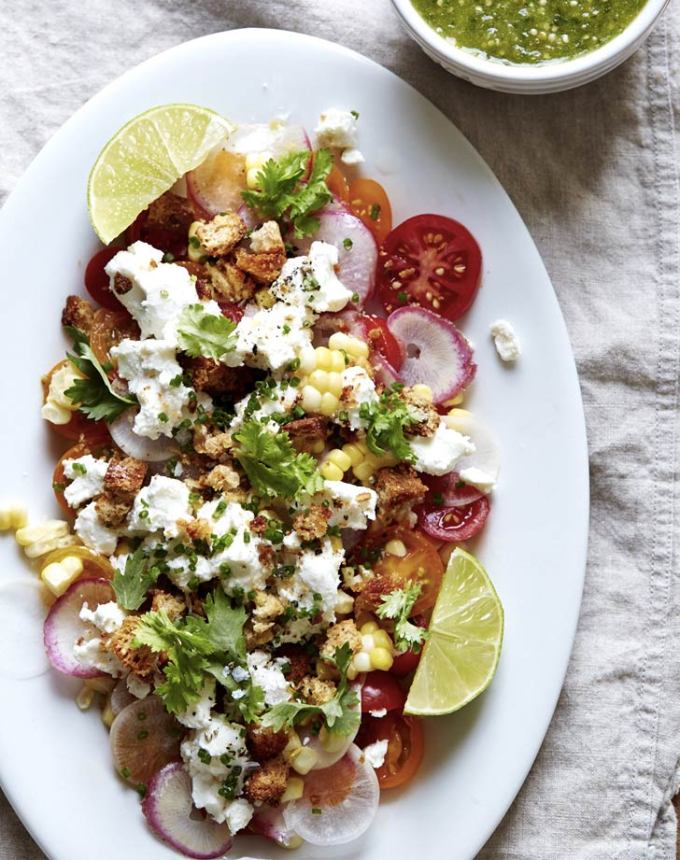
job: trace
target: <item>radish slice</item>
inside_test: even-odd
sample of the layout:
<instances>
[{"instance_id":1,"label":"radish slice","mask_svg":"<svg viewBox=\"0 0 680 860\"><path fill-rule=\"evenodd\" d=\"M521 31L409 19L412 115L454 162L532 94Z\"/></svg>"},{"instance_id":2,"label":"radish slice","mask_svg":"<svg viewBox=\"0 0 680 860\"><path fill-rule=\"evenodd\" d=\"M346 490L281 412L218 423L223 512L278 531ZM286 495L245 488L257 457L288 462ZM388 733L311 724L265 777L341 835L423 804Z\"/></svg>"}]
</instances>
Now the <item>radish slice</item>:
<instances>
[{"instance_id":1,"label":"radish slice","mask_svg":"<svg viewBox=\"0 0 680 860\"><path fill-rule=\"evenodd\" d=\"M380 791L377 777L374 769L365 759L361 750L353 744L346 755L335 764L325 770L311 771L305 779L305 791L302 799L289 803L282 812L287 826L311 844L322 846L343 844L357 838L368 829L375 816L378 807Z\"/></svg>"},{"instance_id":2,"label":"radish slice","mask_svg":"<svg viewBox=\"0 0 680 860\"><path fill-rule=\"evenodd\" d=\"M111 694L109 703L114 717L118 715L122 710L138 700L129 691L125 680L121 680L115 686Z\"/></svg>"},{"instance_id":3,"label":"radish slice","mask_svg":"<svg viewBox=\"0 0 680 860\"><path fill-rule=\"evenodd\" d=\"M264 155L277 159L288 153L312 149L310 140L305 130L302 126L274 122L266 124L243 124L234 131L227 141L224 147L228 152L244 156L249 155Z\"/></svg>"},{"instance_id":4,"label":"radish slice","mask_svg":"<svg viewBox=\"0 0 680 860\"><path fill-rule=\"evenodd\" d=\"M441 497L441 507L455 507L468 505L482 497L485 493L473 486L462 481L458 472L454 471L442 476L435 476L421 475L421 479L426 483L430 490L431 494L435 494Z\"/></svg>"},{"instance_id":5,"label":"radish slice","mask_svg":"<svg viewBox=\"0 0 680 860\"><path fill-rule=\"evenodd\" d=\"M313 770L323 770L329 768L345 756L357 735L360 727L360 723L358 720L356 729L352 734L345 736L329 733L324 735L323 740L319 733L314 733L310 728L301 728L298 735L303 745L314 750L317 755L317 762L314 766ZM350 709L361 714L361 700L363 683L355 683L351 687L357 698L357 703Z\"/></svg>"},{"instance_id":6,"label":"radish slice","mask_svg":"<svg viewBox=\"0 0 680 860\"><path fill-rule=\"evenodd\" d=\"M180 758L180 745L184 731L175 719L166 710L161 700L154 696L149 696L143 700L137 700L123 709L116 717L111 727L110 738L114 766L124 779L134 785L145 784L165 765Z\"/></svg>"},{"instance_id":7,"label":"radish slice","mask_svg":"<svg viewBox=\"0 0 680 860\"><path fill-rule=\"evenodd\" d=\"M447 426L470 438L475 445L476 451L461 460L456 464L456 469L463 481L479 489L483 494L490 491L497 480L500 467L500 449L497 438L491 429L480 419L465 409L455 409L443 418Z\"/></svg>"},{"instance_id":8,"label":"radish slice","mask_svg":"<svg viewBox=\"0 0 680 860\"><path fill-rule=\"evenodd\" d=\"M408 385L425 384L431 388L435 403L441 403L453 397L470 384L476 372L472 351L467 341L453 323L428 310L417 307L405 307L394 311L387 319L387 325L395 337L406 345L406 357L400 372L403 382Z\"/></svg>"},{"instance_id":9,"label":"radish slice","mask_svg":"<svg viewBox=\"0 0 680 860\"><path fill-rule=\"evenodd\" d=\"M209 860L222 857L232 846L232 839L227 824L220 824L199 814L193 805L191 793L191 779L180 762L168 764L157 773L149 784L148 791L142 803L142 810L152 830L164 841L185 856L199 860Z\"/></svg>"},{"instance_id":10,"label":"radish slice","mask_svg":"<svg viewBox=\"0 0 680 860\"><path fill-rule=\"evenodd\" d=\"M246 175L245 156L220 148L210 153L200 166L186 175L186 183L188 195L200 215L204 218L210 218L220 212L235 210L243 203L241 193L246 187Z\"/></svg>"},{"instance_id":11,"label":"radish slice","mask_svg":"<svg viewBox=\"0 0 680 860\"><path fill-rule=\"evenodd\" d=\"M74 654L74 647L78 641L87 636L95 637L100 635L98 630L90 623L80 619L80 612L85 602L92 608L116 599L110 580L98 578L84 578L78 580L52 605L44 624L44 643L49 660L54 668L65 674L81 678L93 678L103 674L96 668L85 666L77 660Z\"/></svg>"},{"instance_id":12,"label":"radish slice","mask_svg":"<svg viewBox=\"0 0 680 860\"><path fill-rule=\"evenodd\" d=\"M270 840L283 848L292 849L299 847L303 840L286 826L281 809L263 805L256 809L250 822L249 829L254 833Z\"/></svg>"},{"instance_id":13,"label":"radish slice","mask_svg":"<svg viewBox=\"0 0 680 860\"><path fill-rule=\"evenodd\" d=\"M322 241L336 246L338 250L338 276L346 288L359 295L359 301L355 304L360 307L365 303L373 290L375 281L375 272L378 256L378 248L372 233L360 219L336 201L327 205L317 215L320 221L320 227L311 239L300 241L297 246L301 253L306 253L312 241Z\"/></svg>"},{"instance_id":14,"label":"radish slice","mask_svg":"<svg viewBox=\"0 0 680 860\"><path fill-rule=\"evenodd\" d=\"M125 412L109 424L109 430L114 443L127 455L146 462L158 462L168 460L178 452L177 445L173 439L165 438L153 440L140 436L133 431L132 427L136 412L133 408Z\"/></svg>"}]
</instances>

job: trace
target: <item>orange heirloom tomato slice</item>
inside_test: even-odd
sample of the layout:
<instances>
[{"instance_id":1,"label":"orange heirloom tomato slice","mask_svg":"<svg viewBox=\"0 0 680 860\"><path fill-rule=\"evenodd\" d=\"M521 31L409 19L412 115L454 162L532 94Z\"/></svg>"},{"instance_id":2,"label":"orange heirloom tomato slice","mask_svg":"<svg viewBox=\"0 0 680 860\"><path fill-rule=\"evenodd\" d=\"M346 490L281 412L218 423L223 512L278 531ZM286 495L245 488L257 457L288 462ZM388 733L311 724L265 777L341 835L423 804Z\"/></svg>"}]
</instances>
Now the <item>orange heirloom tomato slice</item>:
<instances>
[{"instance_id":1,"label":"orange heirloom tomato slice","mask_svg":"<svg viewBox=\"0 0 680 860\"><path fill-rule=\"evenodd\" d=\"M333 164L330 172L326 180L327 187L336 197L345 203L348 203L350 199L350 186L344 174L337 164Z\"/></svg>"},{"instance_id":2,"label":"orange heirloom tomato slice","mask_svg":"<svg viewBox=\"0 0 680 860\"><path fill-rule=\"evenodd\" d=\"M80 576L87 577L105 578L111 580L114 574L114 569L105 557L84 546L70 546L55 550L49 554L43 559L41 567L43 569L49 564L61 561L68 556L80 558L83 564L83 572Z\"/></svg>"},{"instance_id":3,"label":"orange heirloom tomato slice","mask_svg":"<svg viewBox=\"0 0 680 860\"><path fill-rule=\"evenodd\" d=\"M139 339L140 335L139 327L126 310L114 311L102 308L95 312L91 331L89 336L92 349L100 364L105 365L111 362L110 349L126 338L133 339Z\"/></svg>"},{"instance_id":4,"label":"orange heirloom tomato slice","mask_svg":"<svg viewBox=\"0 0 680 860\"><path fill-rule=\"evenodd\" d=\"M351 210L361 219L374 235L380 246L392 229L392 214L390 202L384 188L375 180L364 178L359 178L351 182L349 186L349 202Z\"/></svg>"},{"instance_id":5,"label":"orange heirloom tomato slice","mask_svg":"<svg viewBox=\"0 0 680 860\"><path fill-rule=\"evenodd\" d=\"M395 527L381 536L379 545L383 546L393 540L403 541L407 553L402 557L386 553L382 557L372 568L376 574L394 582L397 588L410 583L418 583L421 587L421 594L413 608L412 615L425 613L434 606L440 588L444 567L438 552L438 543L420 532L404 527Z\"/></svg>"},{"instance_id":6,"label":"orange heirloom tomato slice","mask_svg":"<svg viewBox=\"0 0 680 860\"><path fill-rule=\"evenodd\" d=\"M412 780L421 765L424 753L424 734L421 719L414 717L401 715L396 711L390 711L383 717L379 718L364 716L357 741L361 748L381 740L387 740L388 745L383 765L376 772L381 789L390 789L403 786Z\"/></svg>"}]
</instances>

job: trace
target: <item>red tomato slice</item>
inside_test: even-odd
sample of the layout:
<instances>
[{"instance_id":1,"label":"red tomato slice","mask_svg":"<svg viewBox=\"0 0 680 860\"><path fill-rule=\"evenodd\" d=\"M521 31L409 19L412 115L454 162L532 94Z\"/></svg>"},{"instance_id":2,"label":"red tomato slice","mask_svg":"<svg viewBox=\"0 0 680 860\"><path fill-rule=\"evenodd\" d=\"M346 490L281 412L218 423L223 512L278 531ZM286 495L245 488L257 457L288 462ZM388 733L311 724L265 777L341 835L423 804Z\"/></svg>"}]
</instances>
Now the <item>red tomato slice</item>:
<instances>
[{"instance_id":1,"label":"red tomato slice","mask_svg":"<svg viewBox=\"0 0 680 860\"><path fill-rule=\"evenodd\" d=\"M462 481L458 473L454 471L439 477L422 475L422 479L430 489L427 499L428 503L440 506L454 506L468 505L486 495L476 487Z\"/></svg>"},{"instance_id":2,"label":"red tomato slice","mask_svg":"<svg viewBox=\"0 0 680 860\"><path fill-rule=\"evenodd\" d=\"M452 219L440 215L424 214L407 219L389 234L380 250L376 276L379 295L387 313L407 304L419 305L454 321L463 315L472 304L479 288L482 258L480 249L475 239L463 225Z\"/></svg>"},{"instance_id":3,"label":"red tomato slice","mask_svg":"<svg viewBox=\"0 0 680 860\"><path fill-rule=\"evenodd\" d=\"M410 650L394 656L394 662L389 672L398 677L404 677L408 675L416 669L420 661L422 655L422 651L417 653Z\"/></svg>"},{"instance_id":4,"label":"red tomato slice","mask_svg":"<svg viewBox=\"0 0 680 860\"><path fill-rule=\"evenodd\" d=\"M140 335L139 327L126 310L114 311L102 308L95 312L93 323L89 336L92 349L99 362L104 365L111 362L110 349L126 338L139 339Z\"/></svg>"},{"instance_id":5,"label":"red tomato slice","mask_svg":"<svg viewBox=\"0 0 680 860\"><path fill-rule=\"evenodd\" d=\"M93 255L86 267L84 275L84 281L87 291L96 302L107 309L119 311L124 310L123 306L110 289L109 282L109 277L104 270L105 265L123 248L116 246L107 246Z\"/></svg>"},{"instance_id":6,"label":"red tomato slice","mask_svg":"<svg viewBox=\"0 0 680 860\"><path fill-rule=\"evenodd\" d=\"M433 538L448 542L463 542L476 536L483 528L490 510L490 503L487 495L482 497L467 505L439 507L432 505L425 504L416 509L420 528Z\"/></svg>"},{"instance_id":7,"label":"red tomato slice","mask_svg":"<svg viewBox=\"0 0 680 860\"><path fill-rule=\"evenodd\" d=\"M424 736L421 719L400 714L392 710L383 718L363 717L361 727L357 737L357 745L363 747L380 740L388 740L388 746L384 764L375 771L382 789L390 789L405 785L415 776L422 762L424 751Z\"/></svg>"},{"instance_id":8,"label":"red tomato slice","mask_svg":"<svg viewBox=\"0 0 680 860\"><path fill-rule=\"evenodd\" d=\"M349 184L349 202L351 209L364 223L374 235L379 245L383 242L392 229L392 215L390 202L384 188L374 180L360 177Z\"/></svg>"},{"instance_id":9,"label":"red tomato slice","mask_svg":"<svg viewBox=\"0 0 680 860\"><path fill-rule=\"evenodd\" d=\"M384 318L367 314L358 314L358 318L364 330L365 336L369 346L383 356L392 367L398 372L402 366L405 356L403 347L390 331Z\"/></svg>"},{"instance_id":10,"label":"red tomato slice","mask_svg":"<svg viewBox=\"0 0 680 860\"><path fill-rule=\"evenodd\" d=\"M403 709L406 699L406 695L394 677L384 672L374 671L367 674L362 689L361 707L363 713L385 709L389 711Z\"/></svg>"}]
</instances>

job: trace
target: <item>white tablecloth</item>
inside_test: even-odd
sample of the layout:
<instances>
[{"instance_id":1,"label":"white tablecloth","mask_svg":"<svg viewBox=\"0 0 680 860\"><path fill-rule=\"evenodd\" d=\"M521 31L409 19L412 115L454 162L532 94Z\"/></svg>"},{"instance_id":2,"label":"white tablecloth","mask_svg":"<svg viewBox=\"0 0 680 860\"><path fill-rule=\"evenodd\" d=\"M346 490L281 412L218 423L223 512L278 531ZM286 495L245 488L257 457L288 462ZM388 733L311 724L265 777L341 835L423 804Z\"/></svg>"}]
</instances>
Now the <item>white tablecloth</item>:
<instances>
[{"instance_id":1,"label":"white tablecloth","mask_svg":"<svg viewBox=\"0 0 680 860\"><path fill-rule=\"evenodd\" d=\"M536 239L554 283L569 328L579 369L588 423L592 482L592 514L589 563L582 614L569 672L553 723L530 777L509 814L481 856L525 860L614 860L675 857L675 820L670 801L678 786L677 764L680 741L680 625L677 545L680 329L679 188L674 118L677 114L679 8L671 8L644 48L620 69L588 87L558 95L528 98L485 92L453 78L427 59L400 29L387 0L250 0L194 0L185 3L168 0L17 0L0 4L0 200L6 195L42 145L69 115L107 82L135 64L172 45L211 32L247 26L279 27L316 34L357 49L398 73L444 110L480 151L512 197ZM10 860L37 860L42 856L0 795L0 857Z\"/></svg>"}]
</instances>

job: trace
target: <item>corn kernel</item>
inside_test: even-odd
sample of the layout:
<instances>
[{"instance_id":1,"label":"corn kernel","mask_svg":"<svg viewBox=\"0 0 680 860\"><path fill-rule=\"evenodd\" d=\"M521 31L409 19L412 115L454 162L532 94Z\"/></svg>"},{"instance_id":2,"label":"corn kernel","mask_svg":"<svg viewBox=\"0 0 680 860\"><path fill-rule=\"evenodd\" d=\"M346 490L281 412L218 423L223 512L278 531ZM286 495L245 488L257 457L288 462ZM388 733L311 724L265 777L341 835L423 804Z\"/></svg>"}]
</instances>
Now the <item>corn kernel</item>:
<instances>
[{"instance_id":1,"label":"corn kernel","mask_svg":"<svg viewBox=\"0 0 680 860\"><path fill-rule=\"evenodd\" d=\"M333 480L338 481L342 480L344 474L338 466L329 461L325 461L320 467L320 472L323 478L327 480Z\"/></svg>"},{"instance_id":2,"label":"corn kernel","mask_svg":"<svg viewBox=\"0 0 680 860\"><path fill-rule=\"evenodd\" d=\"M326 371L331 370L332 361L331 350L326 347L320 346L315 349L316 367L321 370Z\"/></svg>"},{"instance_id":3,"label":"corn kernel","mask_svg":"<svg viewBox=\"0 0 680 860\"><path fill-rule=\"evenodd\" d=\"M369 633L365 634L362 634L362 651L370 653L376 646L373 633Z\"/></svg>"},{"instance_id":4,"label":"corn kernel","mask_svg":"<svg viewBox=\"0 0 680 860\"><path fill-rule=\"evenodd\" d=\"M115 715L111 707L110 700L107 701L102 711L101 716L103 722L106 727L110 729L113 722L115 718Z\"/></svg>"},{"instance_id":5,"label":"corn kernel","mask_svg":"<svg viewBox=\"0 0 680 860\"><path fill-rule=\"evenodd\" d=\"M298 356L300 363L298 369L299 373L305 376L312 372L316 367L316 352L308 343L299 352Z\"/></svg>"},{"instance_id":6,"label":"corn kernel","mask_svg":"<svg viewBox=\"0 0 680 860\"><path fill-rule=\"evenodd\" d=\"M374 467L369 463L363 462L353 468L353 474L363 483L368 483L374 472Z\"/></svg>"},{"instance_id":7,"label":"corn kernel","mask_svg":"<svg viewBox=\"0 0 680 860\"><path fill-rule=\"evenodd\" d=\"M301 405L302 409L306 412L317 412L320 410L321 402L321 393L311 385L305 385L302 390Z\"/></svg>"},{"instance_id":8,"label":"corn kernel","mask_svg":"<svg viewBox=\"0 0 680 860\"><path fill-rule=\"evenodd\" d=\"M369 621L360 626L360 633L366 635L371 634L375 632L379 629L378 624L374 621Z\"/></svg>"},{"instance_id":9,"label":"corn kernel","mask_svg":"<svg viewBox=\"0 0 680 860\"><path fill-rule=\"evenodd\" d=\"M371 655L363 651L353 657L353 666L358 673L369 672L373 668Z\"/></svg>"},{"instance_id":10,"label":"corn kernel","mask_svg":"<svg viewBox=\"0 0 680 860\"><path fill-rule=\"evenodd\" d=\"M341 373L345 370L346 366L345 356L344 353L338 350L331 350L331 365L330 370L337 373Z\"/></svg>"},{"instance_id":11,"label":"corn kernel","mask_svg":"<svg viewBox=\"0 0 680 860\"><path fill-rule=\"evenodd\" d=\"M319 412L323 415L329 417L335 414L339 405L339 398L328 391L322 394L320 407L319 408Z\"/></svg>"},{"instance_id":12,"label":"corn kernel","mask_svg":"<svg viewBox=\"0 0 680 860\"><path fill-rule=\"evenodd\" d=\"M70 586L83 572L83 563L81 559L75 556L68 556L58 562L53 562L45 566L42 570L40 575L42 581L49 590L57 597L61 596Z\"/></svg>"},{"instance_id":13,"label":"corn kernel","mask_svg":"<svg viewBox=\"0 0 680 860\"><path fill-rule=\"evenodd\" d=\"M381 671L389 671L393 665L394 659L390 651L384 648L373 648L370 657L370 661L373 669Z\"/></svg>"},{"instance_id":14,"label":"corn kernel","mask_svg":"<svg viewBox=\"0 0 680 860\"><path fill-rule=\"evenodd\" d=\"M246 184L249 189L256 189L258 186L258 178L260 171L260 167L252 167L247 170L246 175Z\"/></svg>"},{"instance_id":15,"label":"corn kernel","mask_svg":"<svg viewBox=\"0 0 680 860\"><path fill-rule=\"evenodd\" d=\"M322 453L325 447L325 441L322 439L317 439L312 442L309 447L310 453L318 454Z\"/></svg>"},{"instance_id":16,"label":"corn kernel","mask_svg":"<svg viewBox=\"0 0 680 860\"><path fill-rule=\"evenodd\" d=\"M336 465L345 473L351 466L351 459L345 452L339 449L333 449L328 453L327 460L328 460Z\"/></svg>"},{"instance_id":17,"label":"corn kernel","mask_svg":"<svg viewBox=\"0 0 680 860\"><path fill-rule=\"evenodd\" d=\"M373 639L376 648L392 651L393 644L387 632L383 629L379 629L373 634Z\"/></svg>"},{"instance_id":18,"label":"corn kernel","mask_svg":"<svg viewBox=\"0 0 680 860\"><path fill-rule=\"evenodd\" d=\"M345 350L348 354L354 358L367 358L369 354L369 348L366 343L354 337L349 337Z\"/></svg>"},{"instance_id":19,"label":"corn kernel","mask_svg":"<svg viewBox=\"0 0 680 860\"><path fill-rule=\"evenodd\" d=\"M336 598L336 602L334 608L337 615L345 615L352 612L354 604L354 598L342 590L338 590Z\"/></svg>"},{"instance_id":20,"label":"corn kernel","mask_svg":"<svg viewBox=\"0 0 680 860\"><path fill-rule=\"evenodd\" d=\"M195 221L190 224L188 231L188 236L187 255L190 260L196 262L200 261L203 257L204 253L198 241L192 241L196 236L196 232L201 222Z\"/></svg>"},{"instance_id":21,"label":"corn kernel","mask_svg":"<svg viewBox=\"0 0 680 860\"><path fill-rule=\"evenodd\" d=\"M360 464L364 459L364 454L358 445L352 443L348 443L343 446L342 451L349 457L351 465L356 466Z\"/></svg>"},{"instance_id":22,"label":"corn kernel","mask_svg":"<svg viewBox=\"0 0 680 860\"><path fill-rule=\"evenodd\" d=\"M289 801L293 801L302 798L304 791L304 780L299 777L290 777L286 784L286 789L280 799L281 804Z\"/></svg>"},{"instance_id":23,"label":"corn kernel","mask_svg":"<svg viewBox=\"0 0 680 860\"><path fill-rule=\"evenodd\" d=\"M427 400L431 402L433 398L433 394L432 389L428 386L424 384L417 384L412 386L411 390L413 394L423 399Z\"/></svg>"},{"instance_id":24,"label":"corn kernel","mask_svg":"<svg viewBox=\"0 0 680 860\"><path fill-rule=\"evenodd\" d=\"M330 541L333 551L338 552L342 550L343 548L342 538L336 535L330 536Z\"/></svg>"},{"instance_id":25,"label":"corn kernel","mask_svg":"<svg viewBox=\"0 0 680 860\"><path fill-rule=\"evenodd\" d=\"M384 549L389 554L403 559L407 554L407 549L403 541L396 539L386 542Z\"/></svg>"},{"instance_id":26,"label":"corn kernel","mask_svg":"<svg viewBox=\"0 0 680 860\"><path fill-rule=\"evenodd\" d=\"M15 537L18 544L22 546L28 546L36 542L51 538L63 537L68 534L68 523L60 520L49 520L35 526L27 526L17 530Z\"/></svg>"},{"instance_id":27,"label":"corn kernel","mask_svg":"<svg viewBox=\"0 0 680 860\"><path fill-rule=\"evenodd\" d=\"M346 351L351 339L348 335L342 332L336 332L330 336L328 344L331 349L341 351Z\"/></svg>"},{"instance_id":28,"label":"corn kernel","mask_svg":"<svg viewBox=\"0 0 680 860\"><path fill-rule=\"evenodd\" d=\"M27 520L27 515L25 509L17 507L11 507L4 510L0 511L0 531L17 530L26 526Z\"/></svg>"},{"instance_id":29,"label":"corn kernel","mask_svg":"<svg viewBox=\"0 0 680 860\"><path fill-rule=\"evenodd\" d=\"M318 659L315 664L316 675L319 679L324 681L329 680L336 680L338 676L337 670L336 670L334 665L330 664L322 659Z\"/></svg>"},{"instance_id":30,"label":"corn kernel","mask_svg":"<svg viewBox=\"0 0 680 860\"><path fill-rule=\"evenodd\" d=\"M342 374L335 371L330 371L327 376L327 386L326 390L338 398L341 396L344 386Z\"/></svg>"},{"instance_id":31,"label":"corn kernel","mask_svg":"<svg viewBox=\"0 0 680 860\"><path fill-rule=\"evenodd\" d=\"M322 393L327 390L328 380L328 372L323 369L316 369L308 376L308 384L312 386Z\"/></svg>"},{"instance_id":32,"label":"corn kernel","mask_svg":"<svg viewBox=\"0 0 680 860\"><path fill-rule=\"evenodd\" d=\"M314 750L309 747L301 747L293 753L290 759L290 765L297 773L304 776L310 772L318 762L318 755Z\"/></svg>"},{"instance_id":33,"label":"corn kernel","mask_svg":"<svg viewBox=\"0 0 680 860\"><path fill-rule=\"evenodd\" d=\"M347 678L351 681L355 680L359 673L354 666L352 662L348 667L346 673Z\"/></svg>"},{"instance_id":34,"label":"corn kernel","mask_svg":"<svg viewBox=\"0 0 680 860\"><path fill-rule=\"evenodd\" d=\"M292 730L289 733L288 741L282 752L282 755L285 761L290 762L291 757L301 748L301 743L298 734Z\"/></svg>"},{"instance_id":35,"label":"corn kernel","mask_svg":"<svg viewBox=\"0 0 680 860\"><path fill-rule=\"evenodd\" d=\"M0 511L0 531L6 531L11 529L11 511Z\"/></svg>"},{"instance_id":36,"label":"corn kernel","mask_svg":"<svg viewBox=\"0 0 680 860\"><path fill-rule=\"evenodd\" d=\"M94 699L95 694L93 690L84 685L83 686L76 697L76 703L80 710L84 711L90 708Z\"/></svg>"},{"instance_id":37,"label":"corn kernel","mask_svg":"<svg viewBox=\"0 0 680 860\"><path fill-rule=\"evenodd\" d=\"M84 685L95 692L105 695L110 694L118 682L117 679L107 676L103 676L85 680Z\"/></svg>"}]
</instances>

